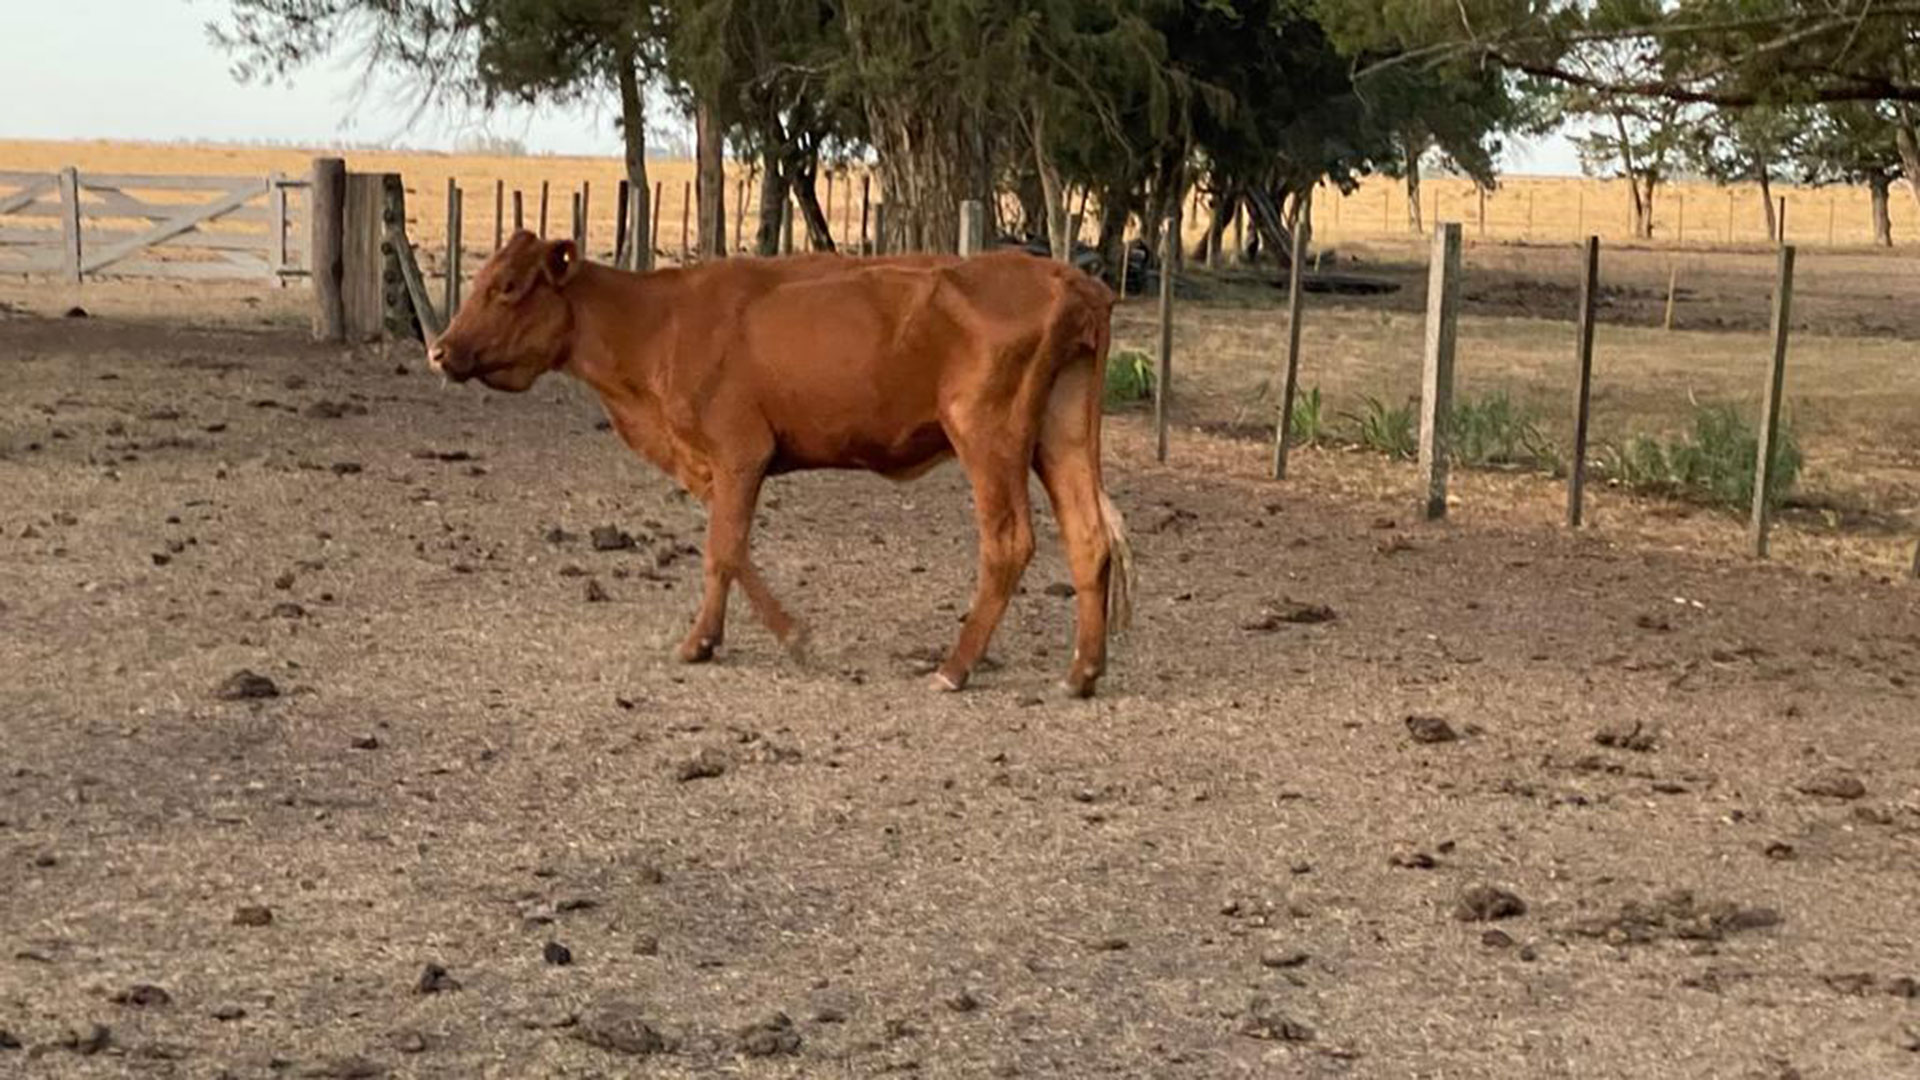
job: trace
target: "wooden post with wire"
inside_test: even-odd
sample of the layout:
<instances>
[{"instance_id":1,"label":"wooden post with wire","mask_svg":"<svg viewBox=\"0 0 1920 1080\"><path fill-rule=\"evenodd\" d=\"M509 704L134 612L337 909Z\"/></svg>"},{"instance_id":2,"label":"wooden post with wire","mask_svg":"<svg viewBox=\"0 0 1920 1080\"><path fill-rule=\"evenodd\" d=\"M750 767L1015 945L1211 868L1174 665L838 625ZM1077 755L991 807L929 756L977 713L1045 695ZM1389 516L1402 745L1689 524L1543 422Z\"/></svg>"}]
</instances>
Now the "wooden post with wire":
<instances>
[{"instance_id":1,"label":"wooden post with wire","mask_svg":"<svg viewBox=\"0 0 1920 1080\"><path fill-rule=\"evenodd\" d=\"M446 257L443 312L446 319L451 320L458 311L461 301L463 246L463 193L453 179L449 178L448 185Z\"/></svg>"},{"instance_id":2,"label":"wooden post with wire","mask_svg":"<svg viewBox=\"0 0 1920 1080\"><path fill-rule=\"evenodd\" d=\"M543 180L541 184L538 212L538 234L542 239L546 238L548 230L549 190L549 181Z\"/></svg>"},{"instance_id":3,"label":"wooden post with wire","mask_svg":"<svg viewBox=\"0 0 1920 1080\"><path fill-rule=\"evenodd\" d=\"M1677 288L1677 260L1670 264L1670 269L1663 320L1663 330L1669 332L1673 331Z\"/></svg>"},{"instance_id":4,"label":"wooden post with wire","mask_svg":"<svg viewBox=\"0 0 1920 1080\"><path fill-rule=\"evenodd\" d=\"M1768 497L1772 482L1778 442L1778 434L1790 322L1795 248L1784 244L1779 249L1777 277L1773 300L1771 333L1772 351L1768 382L1765 386L1758 442L1749 540L1754 558L1765 558L1768 553L1768 533L1770 525L1771 503Z\"/></svg>"},{"instance_id":5,"label":"wooden post with wire","mask_svg":"<svg viewBox=\"0 0 1920 1080\"><path fill-rule=\"evenodd\" d=\"M1573 440L1568 483L1567 523L1570 528L1579 528L1584 522L1583 498L1587 468L1587 450L1590 430L1591 378L1599 272L1600 238L1590 235L1586 240L1578 302L1576 344L1576 389Z\"/></svg>"},{"instance_id":6,"label":"wooden post with wire","mask_svg":"<svg viewBox=\"0 0 1920 1080\"><path fill-rule=\"evenodd\" d=\"M1424 349L1419 454L1419 472L1422 479L1422 512L1427 521L1443 518L1447 512L1447 488L1450 451L1449 426L1451 414L1461 259L1461 225L1457 222L1436 223L1431 251L1428 307Z\"/></svg>"},{"instance_id":7,"label":"wooden post with wire","mask_svg":"<svg viewBox=\"0 0 1920 1080\"><path fill-rule=\"evenodd\" d=\"M1163 229L1159 287L1159 334L1157 375L1154 385L1154 412L1156 436L1156 459L1163 463L1168 460L1170 387L1172 373L1173 293L1176 259L1180 247L1181 199L1170 199L1169 217Z\"/></svg>"},{"instance_id":8,"label":"wooden post with wire","mask_svg":"<svg viewBox=\"0 0 1920 1080\"><path fill-rule=\"evenodd\" d=\"M1288 283L1288 335L1285 367L1271 462L1271 475L1276 481L1286 477L1292 434L1292 413L1296 392L1301 340L1303 304L1302 278L1306 247L1305 239L1310 212L1308 203L1296 217L1295 226L1292 230Z\"/></svg>"}]
</instances>

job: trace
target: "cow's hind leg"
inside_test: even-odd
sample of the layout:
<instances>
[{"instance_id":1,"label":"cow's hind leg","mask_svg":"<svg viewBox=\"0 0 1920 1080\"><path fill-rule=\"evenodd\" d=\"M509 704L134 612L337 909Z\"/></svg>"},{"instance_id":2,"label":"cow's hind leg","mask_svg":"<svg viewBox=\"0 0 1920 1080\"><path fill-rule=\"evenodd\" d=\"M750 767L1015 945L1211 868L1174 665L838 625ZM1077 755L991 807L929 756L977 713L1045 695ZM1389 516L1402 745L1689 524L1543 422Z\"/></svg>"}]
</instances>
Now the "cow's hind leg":
<instances>
[{"instance_id":1,"label":"cow's hind leg","mask_svg":"<svg viewBox=\"0 0 1920 1080\"><path fill-rule=\"evenodd\" d=\"M763 475L760 470L715 473L709 507L708 537L704 558L704 591L702 604L694 624L676 652L682 662L699 663L711 659L716 648L723 642L727 599L733 581L747 574L759 589L748 588L750 601L755 591L765 592L748 560L749 533Z\"/></svg>"},{"instance_id":2,"label":"cow's hind leg","mask_svg":"<svg viewBox=\"0 0 1920 1080\"><path fill-rule=\"evenodd\" d=\"M956 447L972 483L979 536L979 565L975 596L955 647L933 676L934 686L946 690L960 690L984 653L1034 550L1027 485L1029 451L1002 445L977 448Z\"/></svg>"},{"instance_id":3,"label":"cow's hind leg","mask_svg":"<svg viewBox=\"0 0 1920 1080\"><path fill-rule=\"evenodd\" d=\"M1048 492L1057 521L1076 593L1076 636L1072 662L1064 685L1069 693L1079 697L1091 696L1105 667L1107 643L1107 603L1111 571L1110 547L1101 507L1097 440L1088 425L1098 422L1087 407L1092 368L1086 367L1064 371L1051 392L1033 464Z\"/></svg>"},{"instance_id":4,"label":"cow's hind leg","mask_svg":"<svg viewBox=\"0 0 1920 1080\"><path fill-rule=\"evenodd\" d=\"M789 614L768 587L749 558L740 571L739 583L749 602L762 622L788 652L797 659L804 659L809 635L805 624Z\"/></svg>"}]
</instances>

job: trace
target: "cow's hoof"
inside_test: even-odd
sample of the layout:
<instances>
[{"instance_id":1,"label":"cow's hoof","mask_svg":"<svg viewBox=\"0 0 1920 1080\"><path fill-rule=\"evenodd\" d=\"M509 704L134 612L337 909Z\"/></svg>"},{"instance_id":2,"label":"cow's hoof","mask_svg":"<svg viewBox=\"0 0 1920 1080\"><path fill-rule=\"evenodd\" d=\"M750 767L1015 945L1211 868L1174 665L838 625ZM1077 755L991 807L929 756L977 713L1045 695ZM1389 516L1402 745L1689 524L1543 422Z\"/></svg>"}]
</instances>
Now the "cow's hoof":
<instances>
[{"instance_id":1,"label":"cow's hoof","mask_svg":"<svg viewBox=\"0 0 1920 1080\"><path fill-rule=\"evenodd\" d=\"M937 671L929 676L929 687L936 691L946 693L958 692L964 687L966 680L965 676L952 677L941 671Z\"/></svg>"},{"instance_id":2,"label":"cow's hoof","mask_svg":"<svg viewBox=\"0 0 1920 1080\"><path fill-rule=\"evenodd\" d=\"M1063 694L1070 699L1088 699L1095 696L1096 678L1090 676L1079 678L1069 677L1060 684Z\"/></svg>"},{"instance_id":3,"label":"cow's hoof","mask_svg":"<svg viewBox=\"0 0 1920 1080\"><path fill-rule=\"evenodd\" d=\"M811 636L809 628L803 625L799 625L789 632L782 642L786 652L793 661L802 665L807 664L811 658Z\"/></svg>"},{"instance_id":4,"label":"cow's hoof","mask_svg":"<svg viewBox=\"0 0 1920 1080\"><path fill-rule=\"evenodd\" d=\"M717 643L712 638L688 639L677 648L676 655L680 662L688 664L708 663L713 657Z\"/></svg>"}]
</instances>

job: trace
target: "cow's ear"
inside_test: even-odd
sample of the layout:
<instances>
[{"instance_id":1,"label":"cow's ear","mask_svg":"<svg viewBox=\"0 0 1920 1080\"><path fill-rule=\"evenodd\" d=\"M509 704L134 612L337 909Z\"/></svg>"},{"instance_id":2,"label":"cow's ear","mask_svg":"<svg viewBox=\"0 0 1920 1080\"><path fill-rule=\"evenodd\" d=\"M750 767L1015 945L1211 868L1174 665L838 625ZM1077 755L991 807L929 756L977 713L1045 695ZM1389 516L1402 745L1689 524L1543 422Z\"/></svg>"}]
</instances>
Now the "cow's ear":
<instances>
[{"instance_id":1,"label":"cow's ear","mask_svg":"<svg viewBox=\"0 0 1920 1080\"><path fill-rule=\"evenodd\" d=\"M564 239L555 241L548 245L543 257L542 272L549 282L557 288L564 287L578 271L580 260L577 247L573 241Z\"/></svg>"}]
</instances>

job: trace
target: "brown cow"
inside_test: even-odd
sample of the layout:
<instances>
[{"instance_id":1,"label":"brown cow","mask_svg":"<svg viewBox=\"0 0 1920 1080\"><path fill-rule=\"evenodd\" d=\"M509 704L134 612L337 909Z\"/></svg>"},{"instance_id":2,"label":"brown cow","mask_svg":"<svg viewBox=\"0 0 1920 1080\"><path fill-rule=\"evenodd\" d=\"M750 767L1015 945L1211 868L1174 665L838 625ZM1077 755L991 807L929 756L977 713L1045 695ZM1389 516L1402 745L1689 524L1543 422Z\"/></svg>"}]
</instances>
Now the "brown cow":
<instances>
[{"instance_id":1,"label":"brown cow","mask_svg":"<svg viewBox=\"0 0 1920 1080\"><path fill-rule=\"evenodd\" d=\"M827 256L723 261L638 275L590 263L567 241L546 242L521 231L480 270L467 303L429 349L429 364L457 382L475 378L497 390L523 392L547 371L564 370L593 387L628 446L672 475L710 510L703 604L677 655L688 663L708 660L722 640L728 590L736 578L760 617L783 643L797 647L803 632L768 590L748 557L748 532L764 477L800 469L859 468L906 481L955 456L971 479L980 538L978 589L957 642L932 679L940 689L959 690L984 651L1033 552L1027 471L1037 471L1054 505L1078 597L1076 648L1065 686L1077 696L1091 695L1105 665L1108 619L1120 630L1130 616L1131 560L1121 517L1103 490L1100 469L1101 406L1113 294L1074 270L1024 254L855 260Z\"/></svg>"}]
</instances>

